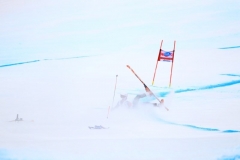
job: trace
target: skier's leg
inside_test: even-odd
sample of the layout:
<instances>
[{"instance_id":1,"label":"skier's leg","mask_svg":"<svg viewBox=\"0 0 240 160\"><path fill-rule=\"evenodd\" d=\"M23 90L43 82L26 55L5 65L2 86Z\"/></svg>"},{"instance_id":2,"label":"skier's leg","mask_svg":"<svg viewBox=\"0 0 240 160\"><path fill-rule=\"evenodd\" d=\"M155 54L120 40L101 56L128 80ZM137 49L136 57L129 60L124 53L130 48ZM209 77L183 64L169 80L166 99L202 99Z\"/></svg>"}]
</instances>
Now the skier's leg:
<instances>
[{"instance_id":1,"label":"skier's leg","mask_svg":"<svg viewBox=\"0 0 240 160\"><path fill-rule=\"evenodd\" d=\"M140 94L136 96L133 100L133 107L136 107L138 103L140 98L142 98L146 97L146 96L145 92L144 94Z\"/></svg>"}]
</instances>

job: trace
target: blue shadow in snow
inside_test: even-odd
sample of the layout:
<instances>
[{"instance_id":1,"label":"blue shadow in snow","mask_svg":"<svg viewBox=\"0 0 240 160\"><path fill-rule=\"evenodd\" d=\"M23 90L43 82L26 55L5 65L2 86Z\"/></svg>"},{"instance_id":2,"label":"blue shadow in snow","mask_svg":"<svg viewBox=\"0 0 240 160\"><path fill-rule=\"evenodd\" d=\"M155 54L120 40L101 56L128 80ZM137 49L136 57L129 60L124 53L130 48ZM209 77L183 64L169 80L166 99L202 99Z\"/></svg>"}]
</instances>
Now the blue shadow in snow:
<instances>
[{"instance_id":1,"label":"blue shadow in snow","mask_svg":"<svg viewBox=\"0 0 240 160\"><path fill-rule=\"evenodd\" d=\"M2 67L7 67L12 66L25 64L38 62L41 60L34 60L32 61L28 61L24 62L14 63L10 64L0 65L0 69Z\"/></svg>"},{"instance_id":2,"label":"blue shadow in snow","mask_svg":"<svg viewBox=\"0 0 240 160\"><path fill-rule=\"evenodd\" d=\"M168 124L181 126L190 128L195 129L206 131L217 131L225 133L233 133L240 132L240 131L236 130L221 130L214 128L199 127L194 125L186 124L182 124L171 122L161 119L158 119L162 122Z\"/></svg>"},{"instance_id":3,"label":"blue shadow in snow","mask_svg":"<svg viewBox=\"0 0 240 160\"><path fill-rule=\"evenodd\" d=\"M217 48L220 49L231 49L240 48L240 46L230 46L232 47L227 47Z\"/></svg>"}]
</instances>

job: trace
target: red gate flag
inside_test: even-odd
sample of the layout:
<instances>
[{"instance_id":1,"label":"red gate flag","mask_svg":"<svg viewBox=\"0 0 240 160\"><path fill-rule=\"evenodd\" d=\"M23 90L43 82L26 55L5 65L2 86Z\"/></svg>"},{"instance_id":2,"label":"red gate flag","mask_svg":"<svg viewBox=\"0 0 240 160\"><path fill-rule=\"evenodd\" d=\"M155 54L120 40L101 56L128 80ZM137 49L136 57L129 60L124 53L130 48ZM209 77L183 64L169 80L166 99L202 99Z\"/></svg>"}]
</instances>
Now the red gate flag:
<instances>
[{"instance_id":1,"label":"red gate flag","mask_svg":"<svg viewBox=\"0 0 240 160\"><path fill-rule=\"evenodd\" d=\"M172 51L168 51L160 50L159 52L158 61L165 61L169 62L173 61L173 56L174 52Z\"/></svg>"},{"instance_id":2,"label":"red gate flag","mask_svg":"<svg viewBox=\"0 0 240 160\"><path fill-rule=\"evenodd\" d=\"M155 69L153 78L152 85L154 84L155 75L156 75L157 66L159 61L163 61L172 62L171 69L170 78L169 87L171 87L172 72L174 59L175 47L176 41L174 41L174 47L172 51L165 51L161 49L162 47L163 40L162 39L159 52L157 61Z\"/></svg>"}]
</instances>

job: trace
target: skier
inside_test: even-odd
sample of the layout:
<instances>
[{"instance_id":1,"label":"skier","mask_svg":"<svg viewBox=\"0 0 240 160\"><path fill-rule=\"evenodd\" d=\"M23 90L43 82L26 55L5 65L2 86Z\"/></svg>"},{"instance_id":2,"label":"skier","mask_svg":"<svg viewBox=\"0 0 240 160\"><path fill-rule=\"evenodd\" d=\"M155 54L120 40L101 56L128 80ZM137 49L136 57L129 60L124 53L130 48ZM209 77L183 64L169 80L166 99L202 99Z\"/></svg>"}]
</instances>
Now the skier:
<instances>
[{"instance_id":1,"label":"skier","mask_svg":"<svg viewBox=\"0 0 240 160\"><path fill-rule=\"evenodd\" d=\"M131 102L127 100L128 96L128 94L126 93L121 93L120 95L121 99L113 109L115 109L119 107L131 108L134 107L134 108L138 106L139 104L139 100L142 98L149 96L150 96L152 95L148 92L140 94L139 94L134 98L132 104ZM164 104L164 99L162 99L161 98L160 103L156 103L142 102L142 105L145 106L158 107L162 107Z\"/></svg>"},{"instance_id":2,"label":"skier","mask_svg":"<svg viewBox=\"0 0 240 160\"><path fill-rule=\"evenodd\" d=\"M138 94L133 100L133 107L137 107L139 102L139 99L149 96L151 96L151 94L147 92L148 93ZM164 99L161 99L159 104L155 103L150 103L144 102L141 104L145 105L149 105L151 106L158 107L163 106L164 102Z\"/></svg>"},{"instance_id":3,"label":"skier","mask_svg":"<svg viewBox=\"0 0 240 160\"><path fill-rule=\"evenodd\" d=\"M131 108L132 106L131 102L130 102L127 100L128 96L128 94L126 93L122 93L120 94L121 100L119 101L118 102L114 108L123 107L127 108Z\"/></svg>"}]
</instances>

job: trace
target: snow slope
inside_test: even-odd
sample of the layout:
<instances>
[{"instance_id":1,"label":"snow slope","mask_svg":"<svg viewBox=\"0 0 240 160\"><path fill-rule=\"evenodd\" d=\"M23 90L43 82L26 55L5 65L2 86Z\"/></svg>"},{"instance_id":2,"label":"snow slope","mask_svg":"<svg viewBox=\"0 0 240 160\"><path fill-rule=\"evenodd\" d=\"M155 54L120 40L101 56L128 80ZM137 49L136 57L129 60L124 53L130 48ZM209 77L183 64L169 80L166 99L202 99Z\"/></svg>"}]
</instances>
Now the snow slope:
<instances>
[{"instance_id":1,"label":"snow slope","mask_svg":"<svg viewBox=\"0 0 240 160\"><path fill-rule=\"evenodd\" d=\"M231 66L228 62L229 58L225 56L231 54L231 57L239 57L238 53L230 50L217 50L197 51L191 56L185 57L193 50L185 51L177 51L173 72L172 89L168 89L168 73L170 69L170 63L159 63L155 84L151 86L153 73L157 56L157 53L147 54L106 54L89 56L85 55L76 55L72 57L60 57L48 59L37 59L30 61L32 63L21 63L1 64L0 73L1 81L0 106L0 158L4 160L27 159L47 159L51 160L60 159L135 159L139 160L168 159L239 159L240 135L239 115L240 85L240 73L237 67L240 63L238 58L231 59ZM107 119L108 107L112 105L116 75L118 75L116 93L114 100L114 106L119 99L119 92L127 92L130 102L137 94L145 92L143 86L126 66L128 63L142 79L159 98L164 98L169 111L162 108L154 108L141 106L133 109L121 109L111 110ZM110 129L92 130L87 127L96 125L101 125ZM24 122L8 122L16 118L17 113ZM151 102L157 101L151 98ZM204 61L206 55L208 59Z\"/></svg>"}]
</instances>

